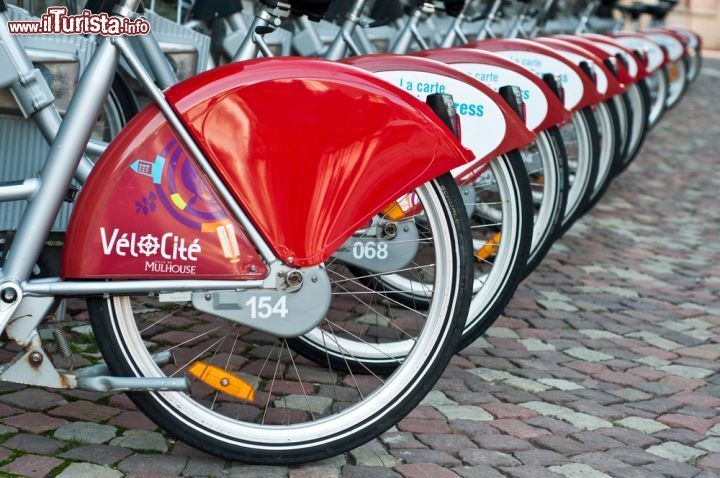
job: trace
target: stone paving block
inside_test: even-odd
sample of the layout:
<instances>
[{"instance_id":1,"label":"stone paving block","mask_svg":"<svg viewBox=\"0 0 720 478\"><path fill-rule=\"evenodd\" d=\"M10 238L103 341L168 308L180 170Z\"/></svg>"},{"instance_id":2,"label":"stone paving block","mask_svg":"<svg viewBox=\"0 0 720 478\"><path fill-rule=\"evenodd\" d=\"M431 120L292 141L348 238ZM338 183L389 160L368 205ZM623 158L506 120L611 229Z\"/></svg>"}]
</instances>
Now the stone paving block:
<instances>
[{"instance_id":1,"label":"stone paving block","mask_svg":"<svg viewBox=\"0 0 720 478\"><path fill-rule=\"evenodd\" d=\"M155 424L141 412L135 411L124 411L107 422L107 424L128 429L140 429L150 431L154 431L159 427Z\"/></svg>"},{"instance_id":2,"label":"stone paving block","mask_svg":"<svg viewBox=\"0 0 720 478\"><path fill-rule=\"evenodd\" d=\"M651 463L643 466L643 468L655 473L657 475L661 474L664 476L668 476L682 478L687 478L694 477L697 473L698 469L692 466L686 464L668 460L662 460L657 462Z\"/></svg>"},{"instance_id":3,"label":"stone paving block","mask_svg":"<svg viewBox=\"0 0 720 478\"><path fill-rule=\"evenodd\" d=\"M633 447L626 447L622 448L614 448L608 451L609 455L631 466L640 466L659 461L661 458L654 454L649 453L641 448Z\"/></svg>"},{"instance_id":4,"label":"stone paving block","mask_svg":"<svg viewBox=\"0 0 720 478\"><path fill-rule=\"evenodd\" d=\"M544 436L531 439L530 442L539 448L548 449L564 455L573 455L592 451L592 449L586 445L570 438L552 435L550 436Z\"/></svg>"},{"instance_id":5,"label":"stone paving block","mask_svg":"<svg viewBox=\"0 0 720 478\"><path fill-rule=\"evenodd\" d=\"M594 362L600 362L609 360L613 359L613 356L597 351L589 349L582 347L575 347L563 351L569 355L580 360Z\"/></svg>"},{"instance_id":6,"label":"stone paving block","mask_svg":"<svg viewBox=\"0 0 720 478\"><path fill-rule=\"evenodd\" d=\"M563 420L580 429L585 430L596 430L602 428L609 428L613 426L611 422L585 413L575 412L564 414L557 417L562 420Z\"/></svg>"},{"instance_id":7,"label":"stone paving block","mask_svg":"<svg viewBox=\"0 0 720 478\"><path fill-rule=\"evenodd\" d=\"M367 466L345 465L342 469L342 478L400 478L401 475L389 468L373 466Z\"/></svg>"},{"instance_id":8,"label":"stone paving block","mask_svg":"<svg viewBox=\"0 0 720 478\"><path fill-rule=\"evenodd\" d=\"M463 478L505 478L505 476L492 467L481 465L477 465L475 466L465 466L452 468L452 471Z\"/></svg>"},{"instance_id":9,"label":"stone paving block","mask_svg":"<svg viewBox=\"0 0 720 478\"><path fill-rule=\"evenodd\" d=\"M36 412L31 412L7 417L2 420L4 424L32 433L38 434L53 430L67 423L66 420L50 417L42 413Z\"/></svg>"},{"instance_id":10,"label":"stone paving block","mask_svg":"<svg viewBox=\"0 0 720 478\"><path fill-rule=\"evenodd\" d=\"M720 453L720 437L710 437L696 444L696 447L713 453Z\"/></svg>"},{"instance_id":11,"label":"stone paving block","mask_svg":"<svg viewBox=\"0 0 720 478\"><path fill-rule=\"evenodd\" d=\"M14 476L21 476L33 478L43 478L47 476L56 468L64 462L55 458L28 454L19 457L12 462L1 467L0 472L4 472Z\"/></svg>"},{"instance_id":12,"label":"stone paving block","mask_svg":"<svg viewBox=\"0 0 720 478\"><path fill-rule=\"evenodd\" d=\"M164 452L168 451L168 445L166 440L160 433L143 430L127 430L122 436L112 439L109 444L115 446L119 446L138 451L151 451Z\"/></svg>"},{"instance_id":13,"label":"stone paving block","mask_svg":"<svg viewBox=\"0 0 720 478\"><path fill-rule=\"evenodd\" d=\"M387 467L391 468L401 463L386 451L382 444L375 440L374 440L366 444L351 451L350 453L356 465L371 467ZM445 437L445 435L440 435L441 437Z\"/></svg>"},{"instance_id":14,"label":"stone paving block","mask_svg":"<svg viewBox=\"0 0 720 478\"><path fill-rule=\"evenodd\" d=\"M199 458L190 458L182 472L182 476L197 477L195 476L218 477L222 476L226 463L218 458Z\"/></svg>"},{"instance_id":15,"label":"stone paving block","mask_svg":"<svg viewBox=\"0 0 720 478\"><path fill-rule=\"evenodd\" d=\"M0 401L21 409L35 411L43 411L61 405L69 403L61 395L48 392L42 389L34 388L27 388L10 394L0 395Z\"/></svg>"},{"instance_id":16,"label":"stone paving block","mask_svg":"<svg viewBox=\"0 0 720 478\"><path fill-rule=\"evenodd\" d=\"M228 476L235 478L286 478L289 473L289 468L282 466L250 466L242 464L236 464L231 466L227 472Z\"/></svg>"},{"instance_id":17,"label":"stone paving block","mask_svg":"<svg viewBox=\"0 0 720 478\"><path fill-rule=\"evenodd\" d=\"M514 466L522 464L515 458L509 454L491 450L485 450L474 448L459 450L459 457L465 464L472 465L484 465L493 467L508 466Z\"/></svg>"},{"instance_id":18,"label":"stone paving block","mask_svg":"<svg viewBox=\"0 0 720 478\"><path fill-rule=\"evenodd\" d=\"M457 402L448 398L444 393L438 390L431 390L423 399L420 403L420 405L427 406L432 406L453 405L457 405Z\"/></svg>"},{"instance_id":19,"label":"stone paving block","mask_svg":"<svg viewBox=\"0 0 720 478\"><path fill-rule=\"evenodd\" d=\"M422 448L423 444L417 440L413 434L408 432L386 432L380 436L380 440L386 445L391 448Z\"/></svg>"},{"instance_id":20,"label":"stone paving block","mask_svg":"<svg viewBox=\"0 0 720 478\"><path fill-rule=\"evenodd\" d=\"M622 389L610 390L608 393L612 394L622 399L630 401L637 401L646 400L653 397L651 394L632 388L620 388Z\"/></svg>"},{"instance_id":21,"label":"stone paving block","mask_svg":"<svg viewBox=\"0 0 720 478\"><path fill-rule=\"evenodd\" d=\"M684 463L698 458L706 454L706 451L691 447L675 442L665 442L665 443L647 448L647 452L674 461Z\"/></svg>"},{"instance_id":22,"label":"stone paving block","mask_svg":"<svg viewBox=\"0 0 720 478\"><path fill-rule=\"evenodd\" d=\"M458 459L447 453L435 450L426 449L391 449L390 453L396 458L406 463L436 463L440 465L460 465L461 461Z\"/></svg>"},{"instance_id":23,"label":"stone paving block","mask_svg":"<svg viewBox=\"0 0 720 478\"><path fill-rule=\"evenodd\" d=\"M58 439L68 441L72 440L83 443L96 444L104 443L115 437L117 431L115 427L107 425L102 425L90 422L72 422L64 425L55 430L53 436Z\"/></svg>"},{"instance_id":24,"label":"stone paving block","mask_svg":"<svg viewBox=\"0 0 720 478\"><path fill-rule=\"evenodd\" d=\"M184 457L167 455L149 454L134 454L125 459L117 465L118 469L124 472L147 473L156 473L179 476L186 465L187 459Z\"/></svg>"},{"instance_id":25,"label":"stone paving block","mask_svg":"<svg viewBox=\"0 0 720 478\"><path fill-rule=\"evenodd\" d=\"M532 449L534 447L527 441L508 436L500 435L477 435L470 438L482 449L493 450L510 453L520 450Z\"/></svg>"},{"instance_id":26,"label":"stone paving block","mask_svg":"<svg viewBox=\"0 0 720 478\"><path fill-rule=\"evenodd\" d=\"M716 472L720 469L720 453L711 453L700 460L697 464L698 468L710 471L713 470Z\"/></svg>"},{"instance_id":27,"label":"stone paving block","mask_svg":"<svg viewBox=\"0 0 720 478\"><path fill-rule=\"evenodd\" d=\"M451 471L443 467L433 463L416 463L412 464L403 464L395 467L396 471L406 478L455 478L457 475Z\"/></svg>"},{"instance_id":28,"label":"stone paving block","mask_svg":"<svg viewBox=\"0 0 720 478\"><path fill-rule=\"evenodd\" d=\"M63 458L94 463L104 465L111 465L120 461L132 454L133 452L127 448L112 446L95 444L95 445L78 446L59 455Z\"/></svg>"},{"instance_id":29,"label":"stone paving block","mask_svg":"<svg viewBox=\"0 0 720 478\"><path fill-rule=\"evenodd\" d=\"M514 455L523 465L542 466L548 467L547 466L563 464L569 462L569 459L564 455L550 450L536 449L532 449L530 450L515 451Z\"/></svg>"},{"instance_id":30,"label":"stone paving block","mask_svg":"<svg viewBox=\"0 0 720 478\"><path fill-rule=\"evenodd\" d=\"M697 379L704 379L714 374L713 370L706 369L704 368L673 364L668 366L660 367L660 369L673 375L676 375L684 378Z\"/></svg>"},{"instance_id":31,"label":"stone paving block","mask_svg":"<svg viewBox=\"0 0 720 478\"><path fill-rule=\"evenodd\" d=\"M583 386L571 381L562 379L546 378L542 378L537 380L539 382L552 388L555 388L562 391L570 391L579 390L584 388Z\"/></svg>"},{"instance_id":32,"label":"stone paving block","mask_svg":"<svg viewBox=\"0 0 720 478\"><path fill-rule=\"evenodd\" d=\"M430 448L454 455L457 455L459 450L476 448L476 445L467 437L463 435L418 435L417 438L424 444Z\"/></svg>"},{"instance_id":33,"label":"stone paving block","mask_svg":"<svg viewBox=\"0 0 720 478\"><path fill-rule=\"evenodd\" d=\"M72 463L59 474L56 478L123 478L123 472L99 465L86 463Z\"/></svg>"},{"instance_id":34,"label":"stone paving block","mask_svg":"<svg viewBox=\"0 0 720 478\"><path fill-rule=\"evenodd\" d=\"M573 413L573 410L569 408L548 403L535 401L522 403L519 405L537 413L538 414L546 416L558 417L566 414Z\"/></svg>"},{"instance_id":35,"label":"stone paving block","mask_svg":"<svg viewBox=\"0 0 720 478\"><path fill-rule=\"evenodd\" d=\"M435 408L449 420L461 420L484 421L489 421L493 419L493 417L481 407L468 405L440 405Z\"/></svg>"},{"instance_id":36,"label":"stone paving block","mask_svg":"<svg viewBox=\"0 0 720 478\"><path fill-rule=\"evenodd\" d=\"M579 441L594 450L606 451L612 448L620 447L624 447L625 444L615 439L598 432L592 431L582 431L580 432L571 434L569 437ZM610 429L602 429L606 431Z\"/></svg>"},{"instance_id":37,"label":"stone paving block","mask_svg":"<svg viewBox=\"0 0 720 478\"><path fill-rule=\"evenodd\" d=\"M444 420L437 420L419 419L405 418L396 425L398 429L406 432L424 434L450 434L453 432Z\"/></svg>"},{"instance_id":38,"label":"stone paving block","mask_svg":"<svg viewBox=\"0 0 720 478\"><path fill-rule=\"evenodd\" d=\"M537 427L544 428L550 431L555 435L560 436L566 436L581 431L580 429L568 423L555 418L543 416L539 416L526 420L527 423Z\"/></svg>"},{"instance_id":39,"label":"stone paving block","mask_svg":"<svg viewBox=\"0 0 720 478\"><path fill-rule=\"evenodd\" d=\"M700 434L705 434L714 423L712 420L707 420L688 415L676 414L661 415L657 420L673 428L686 428L694 431Z\"/></svg>"},{"instance_id":40,"label":"stone paving block","mask_svg":"<svg viewBox=\"0 0 720 478\"><path fill-rule=\"evenodd\" d=\"M557 349L553 345L545 342L541 340L533 338L529 338L527 339L522 339L517 341L521 344L529 351L535 352L540 351L551 351Z\"/></svg>"},{"instance_id":41,"label":"stone paving block","mask_svg":"<svg viewBox=\"0 0 720 478\"><path fill-rule=\"evenodd\" d=\"M65 442L40 435L34 435L23 433L19 433L6 440L3 444L4 447L22 451L24 452L48 455L54 454L58 451L66 446Z\"/></svg>"},{"instance_id":42,"label":"stone paving block","mask_svg":"<svg viewBox=\"0 0 720 478\"><path fill-rule=\"evenodd\" d=\"M537 413L524 407L508 403L497 402L493 403L487 403L481 407L493 415L496 419L524 419L533 417L537 415Z\"/></svg>"},{"instance_id":43,"label":"stone paving block","mask_svg":"<svg viewBox=\"0 0 720 478\"><path fill-rule=\"evenodd\" d=\"M74 402L54 408L48 412L52 416L74 420L83 420L97 422L105 421L122 412L119 409L97 404L83 400L79 400Z\"/></svg>"},{"instance_id":44,"label":"stone paving block","mask_svg":"<svg viewBox=\"0 0 720 478\"><path fill-rule=\"evenodd\" d=\"M495 420L490 423L490 425L504 433L520 439L528 439L540 436L550 435L551 433L545 429L531 426L519 420L511 419L498 419L500 420Z\"/></svg>"},{"instance_id":45,"label":"stone paving block","mask_svg":"<svg viewBox=\"0 0 720 478\"><path fill-rule=\"evenodd\" d=\"M624 418L615 422L615 424L626 428L632 429L651 434L668 428L668 426L655 420L633 416Z\"/></svg>"},{"instance_id":46,"label":"stone paving block","mask_svg":"<svg viewBox=\"0 0 720 478\"><path fill-rule=\"evenodd\" d=\"M599 471L588 465L579 463L571 463L569 464L555 466L551 466L549 469L554 472L569 478L610 478L609 475Z\"/></svg>"},{"instance_id":47,"label":"stone paving block","mask_svg":"<svg viewBox=\"0 0 720 478\"><path fill-rule=\"evenodd\" d=\"M514 478L559 478L563 476L540 466L528 465L530 466L520 466L512 468L502 468L502 471L508 476Z\"/></svg>"}]
</instances>

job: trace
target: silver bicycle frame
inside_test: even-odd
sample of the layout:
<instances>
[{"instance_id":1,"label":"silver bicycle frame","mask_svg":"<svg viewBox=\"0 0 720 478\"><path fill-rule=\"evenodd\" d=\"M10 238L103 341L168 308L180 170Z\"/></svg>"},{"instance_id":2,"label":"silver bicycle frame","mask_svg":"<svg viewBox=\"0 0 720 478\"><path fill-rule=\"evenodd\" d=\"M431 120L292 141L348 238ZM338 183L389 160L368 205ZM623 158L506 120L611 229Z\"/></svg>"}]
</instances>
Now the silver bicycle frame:
<instances>
[{"instance_id":1,"label":"silver bicycle frame","mask_svg":"<svg viewBox=\"0 0 720 478\"><path fill-rule=\"evenodd\" d=\"M0 184L0 201L27 199L29 203L7 255L0 279L0 291L11 285L13 289L35 296L74 295L78 296L119 293L163 292L216 289L242 289L269 286L263 281L196 281L150 280L105 282L97 281L74 281L70 283L57 279L31 280L31 275L55 216L66 195L75 171L84 159L83 153L109 90L120 56L124 58L151 99L160 109L183 144L216 189L224 202L244 229L266 263L277 269L277 258L220 178L171 107L125 37L102 38L86 70L80 79L76 92L62 121L52 103L52 94L46 91L47 85L38 78L39 72L34 69L17 39L9 34L6 14L0 13L0 44L16 69L17 79L11 87L19 102L31 100L36 107L33 117L43 118L38 122L52 140L50 151L38 179L29 179L21 183ZM128 17L133 16L140 0L123 0L116 9L116 13ZM7 321L0 320L0 331Z\"/></svg>"}]
</instances>

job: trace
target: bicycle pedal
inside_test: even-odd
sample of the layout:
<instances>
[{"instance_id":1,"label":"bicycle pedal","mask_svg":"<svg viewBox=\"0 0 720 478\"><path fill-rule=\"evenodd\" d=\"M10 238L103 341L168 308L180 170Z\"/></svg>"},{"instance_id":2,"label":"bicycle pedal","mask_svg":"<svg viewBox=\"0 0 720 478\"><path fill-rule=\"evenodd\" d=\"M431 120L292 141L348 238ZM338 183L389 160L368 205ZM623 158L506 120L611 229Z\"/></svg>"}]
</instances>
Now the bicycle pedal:
<instances>
[{"instance_id":1,"label":"bicycle pedal","mask_svg":"<svg viewBox=\"0 0 720 478\"><path fill-rule=\"evenodd\" d=\"M254 401L255 391L254 387L242 379L223 369L213 365L208 364L202 361L196 361L188 370L188 372L202 382L218 391L237 398L250 402Z\"/></svg>"},{"instance_id":2,"label":"bicycle pedal","mask_svg":"<svg viewBox=\"0 0 720 478\"><path fill-rule=\"evenodd\" d=\"M478 261L484 261L488 259L497 253L499 248L499 242L501 238L501 232L498 232L491 238L480 248L476 251L475 256Z\"/></svg>"}]
</instances>

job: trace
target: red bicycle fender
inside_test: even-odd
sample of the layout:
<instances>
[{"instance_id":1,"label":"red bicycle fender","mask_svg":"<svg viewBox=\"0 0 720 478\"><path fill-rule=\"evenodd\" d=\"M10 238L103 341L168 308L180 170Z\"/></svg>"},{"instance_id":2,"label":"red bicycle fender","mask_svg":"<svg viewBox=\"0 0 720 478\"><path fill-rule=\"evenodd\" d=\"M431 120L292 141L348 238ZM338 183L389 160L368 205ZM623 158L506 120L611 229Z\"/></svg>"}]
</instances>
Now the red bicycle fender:
<instances>
[{"instance_id":1,"label":"red bicycle fender","mask_svg":"<svg viewBox=\"0 0 720 478\"><path fill-rule=\"evenodd\" d=\"M687 48L688 47L699 51L702 47L702 37L695 32L686 28L678 26L670 26L665 28L665 30L671 31L681 36L685 40Z\"/></svg>"},{"instance_id":2,"label":"red bicycle fender","mask_svg":"<svg viewBox=\"0 0 720 478\"><path fill-rule=\"evenodd\" d=\"M63 250L61 276L70 279L180 279L190 277L202 279L261 279L267 275L266 265L197 165L189 157L158 109L153 105L142 110L109 146L93 169L77 200L66 235L66 246Z\"/></svg>"},{"instance_id":3,"label":"red bicycle fender","mask_svg":"<svg viewBox=\"0 0 720 478\"><path fill-rule=\"evenodd\" d=\"M440 62L408 55L365 55L346 59L341 62L372 72L382 79L410 93L423 100L431 93L446 93L452 95L461 123L461 140L464 146L474 153L476 160L474 166L487 162L514 149L521 149L535 139L535 135L527 129L523 121L494 90L469 76Z\"/></svg>"},{"instance_id":4,"label":"red bicycle fender","mask_svg":"<svg viewBox=\"0 0 720 478\"><path fill-rule=\"evenodd\" d=\"M645 65L632 49L622 44L614 38L600 34L590 33L584 33L576 36L591 41L600 48L613 55L619 54L623 56L628 65L628 72L636 82L645 78L650 75Z\"/></svg>"},{"instance_id":5,"label":"red bicycle fender","mask_svg":"<svg viewBox=\"0 0 720 478\"><path fill-rule=\"evenodd\" d=\"M651 39L646 35L634 32L613 32L609 34L619 42L630 49L644 51L647 55L648 62L647 69L650 74L654 73L659 69L664 66L670 61L667 52L661 48L659 44Z\"/></svg>"},{"instance_id":6,"label":"red bicycle fender","mask_svg":"<svg viewBox=\"0 0 720 478\"><path fill-rule=\"evenodd\" d=\"M531 130L537 133L551 127L565 122L570 119L571 113L565 109L561 101L543 81L530 71L516 63L490 52L465 48L439 48L415 52L414 55L439 61L459 70L473 77L488 86L496 90L505 85L513 85L521 88L526 108L526 126Z\"/></svg>"},{"instance_id":7,"label":"red bicycle fender","mask_svg":"<svg viewBox=\"0 0 720 478\"><path fill-rule=\"evenodd\" d=\"M473 158L425 103L360 69L328 61L296 58L276 58L251 61L223 66L184 81L167 90L166 96L214 168L279 259L295 266L310 266L322 263L353 233L368 222L373 215L404 194L438 176L470 162ZM103 252L98 230L107 218L129 224L135 221L133 232L141 233L149 226L140 212L107 201L111 198L125 197L136 201L146 190L118 188L118 179L137 172L131 169L138 159L152 161L162 153L159 143L170 128L154 105L148 107L126 127L101 157L82 190L69 226L63 261L63 277L86 278L92 272L102 278L112 273L105 261L93 269L86 264ZM166 177L168 168L155 171L139 168L143 174ZM181 223L166 231L184 238ZM200 189L191 180L185 189ZM193 277L204 276L197 269Z\"/></svg>"},{"instance_id":8,"label":"red bicycle fender","mask_svg":"<svg viewBox=\"0 0 720 478\"><path fill-rule=\"evenodd\" d=\"M666 48L671 61L676 62L681 58L687 56L685 44L682 37L677 33L664 29L653 28L643 30L642 33L646 34L649 38Z\"/></svg>"},{"instance_id":9,"label":"red bicycle fender","mask_svg":"<svg viewBox=\"0 0 720 478\"><path fill-rule=\"evenodd\" d=\"M625 65L617 60L615 55L604 49L586 38L573 35L557 35L551 38L556 38L578 46L588 51L599 58L603 63L606 59L610 59L616 64L617 80L624 85L628 85L634 82L634 79L629 72Z\"/></svg>"},{"instance_id":10,"label":"red bicycle fender","mask_svg":"<svg viewBox=\"0 0 720 478\"><path fill-rule=\"evenodd\" d=\"M606 66L599 57L588 50L582 47L560 39L549 37L533 38L533 40L552 48L573 62L578 64L582 61L586 61L594 73L596 78L595 85L599 94L606 100L624 91L625 85L621 84L610 70Z\"/></svg>"},{"instance_id":11,"label":"red bicycle fender","mask_svg":"<svg viewBox=\"0 0 720 478\"><path fill-rule=\"evenodd\" d=\"M530 40L518 39L493 39L469 43L465 48L479 49L494 52L521 65L541 77L544 73L552 73L560 76L565 92L565 108L574 111L600 103L603 99L590 79L577 65L546 46Z\"/></svg>"}]
</instances>

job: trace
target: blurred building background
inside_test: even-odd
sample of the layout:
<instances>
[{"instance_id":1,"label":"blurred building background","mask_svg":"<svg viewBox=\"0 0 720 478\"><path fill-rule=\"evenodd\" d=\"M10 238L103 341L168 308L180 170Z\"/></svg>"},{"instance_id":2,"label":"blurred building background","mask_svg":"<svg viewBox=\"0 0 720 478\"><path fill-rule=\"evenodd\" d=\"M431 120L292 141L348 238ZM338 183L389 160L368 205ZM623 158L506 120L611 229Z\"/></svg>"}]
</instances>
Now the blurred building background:
<instances>
[{"instance_id":1,"label":"blurred building background","mask_svg":"<svg viewBox=\"0 0 720 478\"><path fill-rule=\"evenodd\" d=\"M720 50L720 0L681 0L680 2L668 18L667 25L681 25L691 29L699 33L703 38L703 45L704 49L715 50Z\"/></svg>"}]
</instances>

